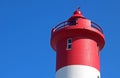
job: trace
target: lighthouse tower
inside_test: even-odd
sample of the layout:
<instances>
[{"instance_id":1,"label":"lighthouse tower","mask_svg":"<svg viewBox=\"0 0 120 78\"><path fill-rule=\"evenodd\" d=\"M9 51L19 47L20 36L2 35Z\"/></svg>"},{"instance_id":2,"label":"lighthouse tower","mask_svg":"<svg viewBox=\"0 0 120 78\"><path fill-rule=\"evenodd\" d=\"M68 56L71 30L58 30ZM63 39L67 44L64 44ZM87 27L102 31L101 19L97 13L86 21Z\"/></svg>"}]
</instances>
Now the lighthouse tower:
<instances>
[{"instance_id":1,"label":"lighthouse tower","mask_svg":"<svg viewBox=\"0 0 120 78\"><path fill-rule=\"evenodd\" d=\"M100 78L100 57L99 53L102 48L103 48L105 43L104 36L103 32L100 26L90 20L89 20L84 17L79 9L78 8L68 20L61 23L56 26L52 29L51 38L51 44L52 48L56 51L56 78Z\"/></svg>"}]
</instances>

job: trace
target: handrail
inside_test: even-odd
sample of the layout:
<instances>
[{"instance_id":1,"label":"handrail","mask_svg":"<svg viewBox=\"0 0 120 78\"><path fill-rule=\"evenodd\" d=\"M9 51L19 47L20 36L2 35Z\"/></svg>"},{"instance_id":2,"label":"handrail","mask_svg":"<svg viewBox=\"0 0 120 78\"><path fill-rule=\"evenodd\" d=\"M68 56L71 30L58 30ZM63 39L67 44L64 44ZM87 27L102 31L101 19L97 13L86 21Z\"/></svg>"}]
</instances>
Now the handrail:
<instances>
[{"instance_id":1,"label":"handrail","mask_svg":"<svg viewBox=\"0 0 120 78\"><path fill-rule=\"evenodd\" d=\"M67 26L68 25L68 21L63 21L65 22L62 22L53 28L56 30L59 30Z\"/></svg>"},{"instance_id":2,"label":"handrail","mask_svg":"<svg viewBox=\"0 0 120 78\"><path fill-rule=\"evenodd\" d=\"M91 27L95 28L96 29L102 33L103 33L103 31L101 27L97 24L91 21Z\"/></svg>"},{"instance_id":3,"label":"handrail","mask_svg":"<svg viewBox=\"0 0 120 78\"><path fill-rule=\"evenodd\" d=\"M70 22L69 21L65 21L61 23L54 27L54 30L58 31L59 30L68 26L72 26L68 24L70 24ZM91 27L96 29L102 33L103 33L103 31L101 27L97 24L91 21Z\"/></svg>"}]
</instances>

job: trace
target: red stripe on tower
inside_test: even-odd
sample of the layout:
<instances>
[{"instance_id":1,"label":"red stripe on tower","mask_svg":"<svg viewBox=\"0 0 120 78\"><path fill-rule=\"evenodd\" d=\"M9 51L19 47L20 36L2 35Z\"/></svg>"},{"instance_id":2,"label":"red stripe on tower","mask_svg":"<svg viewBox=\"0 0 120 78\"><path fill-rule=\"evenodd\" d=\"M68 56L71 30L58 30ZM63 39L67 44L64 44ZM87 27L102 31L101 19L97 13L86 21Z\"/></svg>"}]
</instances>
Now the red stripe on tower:
<instances>
[{"instance_id":1,"label":"red stripe on tower","mask_svg":"<svg viewBox=\"0 0 120 78\"><path fill-rule=\"evenodd\" d=\"M99 53L102 48L103 48L105 43L104 36L102 29L96 24L85 18L82 14L79 9L74 12L73 16L66 21L59 24L54 28L52 29L51 44L52 48L56 51L57 55L56 59L56 78L100 78L100 62L99 57L100 59Z\"/></svg>"}]
</instances>

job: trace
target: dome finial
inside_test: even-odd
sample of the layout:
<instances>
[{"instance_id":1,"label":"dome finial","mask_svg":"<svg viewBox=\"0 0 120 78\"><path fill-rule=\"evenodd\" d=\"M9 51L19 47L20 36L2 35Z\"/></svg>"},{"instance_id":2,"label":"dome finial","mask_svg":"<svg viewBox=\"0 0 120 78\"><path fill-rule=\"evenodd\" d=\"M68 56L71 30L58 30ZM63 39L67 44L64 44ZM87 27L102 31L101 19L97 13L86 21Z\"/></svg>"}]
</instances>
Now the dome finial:
<instances>
[{"instance_id":1,"label":"dome finial","mask_svg":"<svg viewBox=\"0 0 120 78\"><path fill-rule=\"evenodd\" d=\"M80 5L77 9L77 11L80 11Z\"/></svg>"},{"instance_id":2,"label":"dome finial","mask_svg":"<svg viewBox=\"0 0 120 78\"><path fill-rule=\"evenodd\" d=\"M78 7L74 13L75 14L81 14L82 16L81 10L80 12L80 7Z\"/></svg>"}]
</instances>

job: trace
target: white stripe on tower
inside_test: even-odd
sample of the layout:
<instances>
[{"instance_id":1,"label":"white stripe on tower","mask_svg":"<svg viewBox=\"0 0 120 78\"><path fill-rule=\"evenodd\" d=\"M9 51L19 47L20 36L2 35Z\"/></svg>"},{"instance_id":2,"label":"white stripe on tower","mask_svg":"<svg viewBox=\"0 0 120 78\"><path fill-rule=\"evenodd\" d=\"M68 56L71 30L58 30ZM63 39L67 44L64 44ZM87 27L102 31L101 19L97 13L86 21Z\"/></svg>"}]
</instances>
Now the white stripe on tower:
<instances>
[{"instance_id":1,"label":"white stripe on tower","mask_svg":"<svg viewBox=\"0 0 120 78\"><path fill-rule=\"evenodd\" d=\"M70 66L65 66L61 68L58 70L57 70L56 74L56 78L100 78L100 71L93 67L84 65L68 65Z\"/></svg>"}]
</instances>

